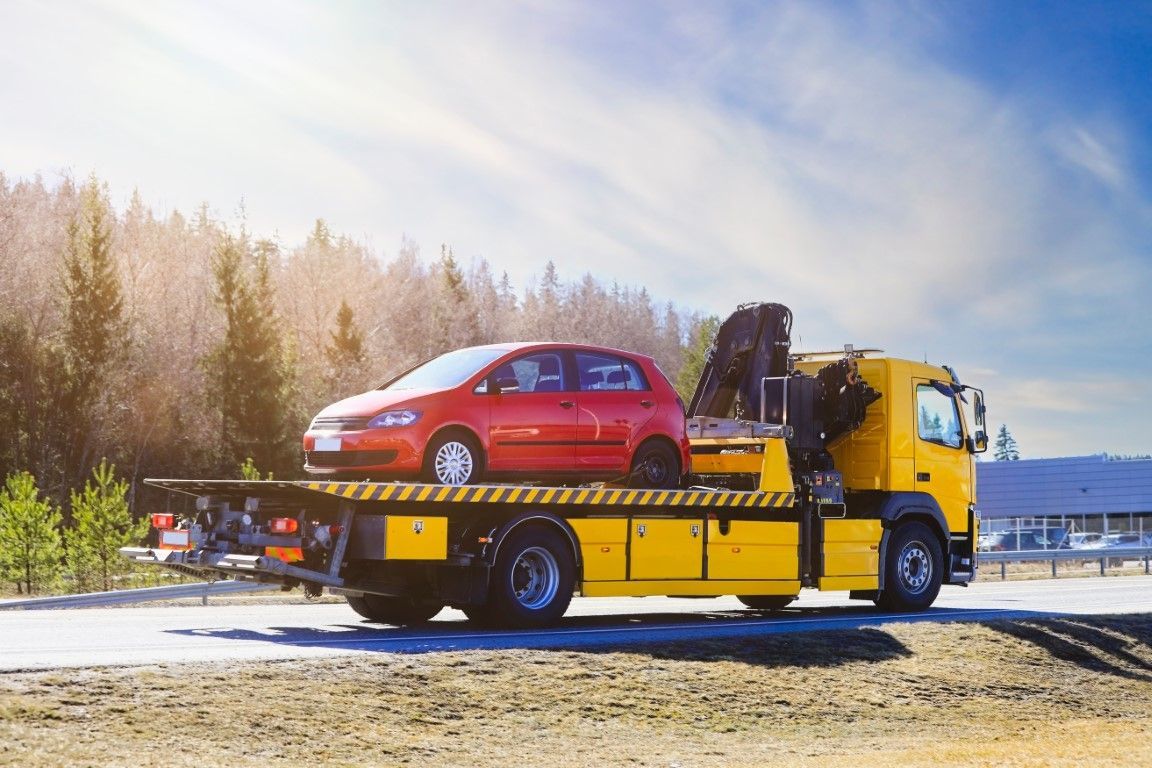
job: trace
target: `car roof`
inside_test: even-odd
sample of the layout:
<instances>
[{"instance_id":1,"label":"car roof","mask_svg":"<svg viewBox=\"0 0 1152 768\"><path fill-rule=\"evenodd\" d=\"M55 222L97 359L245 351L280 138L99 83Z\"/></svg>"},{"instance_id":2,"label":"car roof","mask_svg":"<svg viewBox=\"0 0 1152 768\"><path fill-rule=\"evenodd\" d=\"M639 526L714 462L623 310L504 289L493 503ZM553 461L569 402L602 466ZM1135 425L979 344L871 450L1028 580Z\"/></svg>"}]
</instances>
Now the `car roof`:
<instances>
[{"instance_id":1,"label":"car roof","mask_svg":"<svg viewBox=\"0 0 1152 768\"><path fill-rule=\"evenodd\" d=\"M649 360L654 359L649 355L634 351L624 350L610 347L568 342L519 341L521 342L509 342L480 345L470 348L477 349L491 349L511 352L516 351L525 351L533 349L560 349L577 351L600 352L620 355L627 357Z\"/></svg>"}]
</instances>

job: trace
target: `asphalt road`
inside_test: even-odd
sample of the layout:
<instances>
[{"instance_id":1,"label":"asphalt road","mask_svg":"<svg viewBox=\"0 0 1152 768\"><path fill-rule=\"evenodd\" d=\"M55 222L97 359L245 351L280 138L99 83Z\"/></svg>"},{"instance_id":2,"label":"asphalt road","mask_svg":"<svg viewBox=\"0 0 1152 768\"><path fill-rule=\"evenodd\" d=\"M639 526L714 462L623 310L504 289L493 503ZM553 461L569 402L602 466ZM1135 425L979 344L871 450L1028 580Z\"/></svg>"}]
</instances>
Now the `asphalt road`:
<instances>
[{"instance_id":1,"label":"asphalt road","mask_svg":"<svg viewBox=\"0 0 1152 768\"><path fill-rule=\"evenodd\" d=\"M855 628L907 621L977 621L1048 616L1152 612L1152 575L1117 578L1082 578L1013 582L979 582L968 588L944 587L933 609L918 615L896 615L878 611L870 602L849 601L846 593L803 592L792 608L766 616L748 611L734 598L696 599L670 598L576 598L559 627L536 632L476 630L457 611L446 609L426 627L405 629L366 623L345 604L190 605L173 607L148 607L0 612L0 671L214 661L311 658L360 653L515 648L626 646L630 643Z\"/></svg>"}]
</instances>

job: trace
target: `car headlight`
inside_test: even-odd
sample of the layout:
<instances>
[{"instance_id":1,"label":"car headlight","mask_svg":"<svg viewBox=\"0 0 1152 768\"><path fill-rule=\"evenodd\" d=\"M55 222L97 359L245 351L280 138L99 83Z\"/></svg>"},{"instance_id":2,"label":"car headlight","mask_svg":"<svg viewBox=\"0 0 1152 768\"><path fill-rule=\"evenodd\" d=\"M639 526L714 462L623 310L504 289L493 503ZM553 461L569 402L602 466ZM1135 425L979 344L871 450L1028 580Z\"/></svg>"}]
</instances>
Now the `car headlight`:
<instances>
[{"instance_id":1,"label":"car headlight","mask_svg":"<svg viewBox=\"0 0 1152 768\"><path fill-rule=\"evenodd\" d=\"M374 428L397 427L407 426L418 420L421 414L420 412L411 410L397 410L393 411L386 411L378 414L367 422L367 428Z\"/></svg>"}]
</instances>

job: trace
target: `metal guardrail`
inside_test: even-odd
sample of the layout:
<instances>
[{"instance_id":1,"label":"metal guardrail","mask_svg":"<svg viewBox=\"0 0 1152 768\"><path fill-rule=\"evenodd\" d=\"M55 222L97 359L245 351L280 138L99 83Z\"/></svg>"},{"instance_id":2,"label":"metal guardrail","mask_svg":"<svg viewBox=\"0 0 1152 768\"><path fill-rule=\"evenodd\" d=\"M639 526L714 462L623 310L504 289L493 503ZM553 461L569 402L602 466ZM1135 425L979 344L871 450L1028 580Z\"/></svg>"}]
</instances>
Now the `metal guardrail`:
<instances>
[{"instance_id":1,"label":"metal guardrail","mask_svg":"<svg viewBox=\"0 0 1152 768\"><path fill-rule=\"evenodd\" d=\"M1095 548L1088 547L1083 548L1007 551L980 551L977 556L979 563L1000 563L1001 578L1006 579L1006 565L1010 562L1022 562L1051 561L1052 578L1057 578L1057 561L1099 562L1100 574L1104 576L1110 560L1143 560L1145 574L1151 573L1152 547L1129 547Z\"/></svg>"},{"instance_id":2,"label":"metal guardrail","mask_svg":"<svg viewBox=\"0 0 1152 768\"><path fill-rule=\"evenodd\" d=\"M105 592L0 601L0 610L37 610L99 607L162 600L200 598L205 606L210 595L219 596L247 592L281 590L280 585L228 580Z\"/></svg>"}]
</instances>

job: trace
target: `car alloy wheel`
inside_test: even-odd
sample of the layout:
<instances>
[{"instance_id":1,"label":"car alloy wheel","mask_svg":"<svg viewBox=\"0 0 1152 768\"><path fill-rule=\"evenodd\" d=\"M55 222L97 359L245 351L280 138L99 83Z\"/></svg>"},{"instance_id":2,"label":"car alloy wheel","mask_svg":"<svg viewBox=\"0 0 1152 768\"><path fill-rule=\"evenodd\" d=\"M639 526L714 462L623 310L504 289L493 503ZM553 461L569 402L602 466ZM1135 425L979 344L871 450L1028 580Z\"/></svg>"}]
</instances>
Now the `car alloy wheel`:
<instances>
[{"instance_id":1,"label":"car alloy wheel","mask_svg":"<svg viewBox=\"0 0 1152 768\"><path fill-rule=\"evenodd\" d=\"M461 485L467 483L474 471L475 463L472 453L468 446L459 441L451 440L446 442L437 450L434 460L434 471L436 479L442 484L451 485Z\"/></svg>"}]
</instances>

